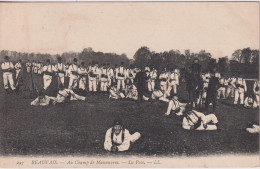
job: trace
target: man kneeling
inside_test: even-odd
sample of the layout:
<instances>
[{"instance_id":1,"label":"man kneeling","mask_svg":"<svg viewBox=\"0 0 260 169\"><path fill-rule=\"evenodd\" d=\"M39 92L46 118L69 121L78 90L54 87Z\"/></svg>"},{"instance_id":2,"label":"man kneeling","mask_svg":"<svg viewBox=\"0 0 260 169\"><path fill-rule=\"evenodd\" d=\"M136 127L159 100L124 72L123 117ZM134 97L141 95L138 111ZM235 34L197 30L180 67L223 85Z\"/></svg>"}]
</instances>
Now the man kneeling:
<instances>
[{"instance_id":1,"label":"man kneeling","mask_svg":"<svg viewBox=\"0 0 260 169\"><path fill-rule=\"evenodd\" d=\"M193 110L192 109L190 106L187 106L184 115L182 125L183 128L187 130L217 130L218 126L218 122L217 118L214 114L210 114L205 116L203 113Z\"/></svg>"},{"instance_id":2,"label":"man kneeling","mask_svg":"<svg viewBox=\"0 0 260 169\"><path fill-rule=\"evenodd\" d=\"M131 142L133 143L138 140L141 136L142 135L138 132L135 132L132 136L129 132L129 131L122 126L121 120L115 120L113 123L113 127L109 128L106 133L105 137L104 148L105 150L113 152L122 151L126 151L130 148L130 144Z\"/></svg>"}]
</instances>

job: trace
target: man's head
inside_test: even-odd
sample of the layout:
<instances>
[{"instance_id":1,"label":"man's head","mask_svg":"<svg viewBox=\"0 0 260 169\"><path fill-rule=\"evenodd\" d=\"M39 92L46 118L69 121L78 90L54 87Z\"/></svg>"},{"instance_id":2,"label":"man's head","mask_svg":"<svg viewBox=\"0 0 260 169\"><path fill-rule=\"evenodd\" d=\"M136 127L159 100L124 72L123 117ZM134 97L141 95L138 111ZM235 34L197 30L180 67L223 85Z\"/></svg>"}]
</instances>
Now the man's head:
<instances>
[{"instance_id":1,"label":"man's head","mask_svg":"<svg viewBox=\"0 0 260 169\"><path fill-rule=\"evenodd\" d=\"M122 123L121 119L115 119L113 122L113 128L114 132L116 135L120 134L120 133L122 129Z\"/></svg>"},{"instance_id":2,"label":"man's head","mask_svg":"<svg viewBox=\"0 0 260 169\"><path fill-rule=\"evenodd\" d=\"M192 111L192 107L193 109L192 104L187 104L185 107L185 113L187 113L191 111Z\"/></svg>"},{"instance_id":3,"label":"man's head","mask_svg":"<svg viewBox=\"0 0 260 169\"><path fill-rule=\"evenodd\" d=\"M77 65L77 58L75 58L73 60L75 65L76 63Z\"/></svg>"},{"instance_id":4,"label":"man's head","mask_svg":"<svg viewBox=\"0 0 260 169\"><path fill-rule=\"evenodd\" d=\"M4 57L5 61L9 61L9 56L6 56Z\"/></svg>"},{"instance_id":5,"label":"man's head","mask_svg":"<svg viewBox=\"0 0 260 169\"><path fill-rule=\"evenodd\" d=\"M50 59L47 59L46 62L48 64L50 64Z\"/></svg>"},{"instance_id":6,"label":"man's head","mask_svg":"<svg viewBox=\"0 0 260 169\"><path fill-rule=\"evenodd\" d=\"M173 94L173 98L172 99L174 100L178 100L178 95L177 94Z\"/></svg>"},{"instance_id":7,"label":"man's head","mask_svg":"<svg viewBox=\"0 0 260 169\"><path fill-rule=\"evenodd\" d=\"M58 63L62 63L62 58L60 57L58 57Z\"/></svg>"}]
</instances>

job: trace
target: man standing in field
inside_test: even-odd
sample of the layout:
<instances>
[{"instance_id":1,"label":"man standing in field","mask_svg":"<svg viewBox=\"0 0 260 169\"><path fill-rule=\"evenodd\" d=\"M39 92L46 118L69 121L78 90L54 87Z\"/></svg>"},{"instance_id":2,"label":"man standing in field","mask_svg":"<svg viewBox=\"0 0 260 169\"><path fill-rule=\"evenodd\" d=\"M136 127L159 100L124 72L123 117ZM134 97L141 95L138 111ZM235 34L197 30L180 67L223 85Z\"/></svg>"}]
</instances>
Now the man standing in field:
<instances>
[{"instance_id":1,"label":"man standing in field","mask_svg":"<svg viewBox=\"0 0 260 169\"><path fill-rule=\"evenodd\" d=\"M142 67L141 71L139 71L136 75L135 79L134 80L136 83L138 94L138 101L139 103L143 101L143 96L145 91L145 87L146 83L145 83L147 79L145 78L147 78L146 74L143 69Z\"/></svg>"},{"instance_id":2,"label":"man standing in field","mask_svg":"<svg viewBox=\"0 0 260 169\"><path fill-rule=\"evenodd\" d=\"M13 63L9 61L9 57L7 56L5 56L5 62L1 64L1 67L3 72L3 76L4 88L8 94L9 92L9 87L8 83L9 83L12 91L14 91L16 88L14 84L13 74L14 72L14 67Z\"/></svg>"},{"instance_id":3,"label":"man standing in field","mask_svg":"<svg viewBox=\"0 0 260 169\"><path fill-rule=\"evenodd\" d=\"M210 103L214 104L213 105L213 113L215 113L217 101L217 91L219 88L219 78L218 78L216 73L212 72L211 78L210 78L208 86L206 99L205 104L205 110L207 114L208 112L208 108Z\"/></svg>"},{"instance_id":4,"label":"man standing in field","mask_svg":"<svg viewBox=\"0 0 260 169\"><path fill-rule=\"evenodd\" d=\"M76 89L76 88L78 84L78 69L77 60L75 57L73 61L75 62L73 64L69 66L69 73L70 75L69 84L68 88L71 89Z\"/></svg>"},{"instance_id":5,"label":"man standing in field","mask_svg":"<svg viewBox=\"0 0 260 169\"><path fill-rule=\"evenodd\" d=\"M63 85L64 87L65 73L66 69L65 66L62 62L62 58L60 57L58 57L58 62L55 67L56 67L57 73L58 77L57 75L58 81L58 87L59 89L60 85Z\"/></svg>"},{"instance_id":6,"label":"man standing in field","mask_svg":"<svg viewBox=\"0 0 260 169\"><path fill-rule=\"evenodd\" d=\"M43 88L44 90L48 90L47 89L50 85L52 81L53 73L55 72L55 68L54 66L50 64L50 59L47 59L46 62L46 64L43 68L43 75L44 73L43 78L43 86L44 84Z\"/></svg>"}]
</instances>

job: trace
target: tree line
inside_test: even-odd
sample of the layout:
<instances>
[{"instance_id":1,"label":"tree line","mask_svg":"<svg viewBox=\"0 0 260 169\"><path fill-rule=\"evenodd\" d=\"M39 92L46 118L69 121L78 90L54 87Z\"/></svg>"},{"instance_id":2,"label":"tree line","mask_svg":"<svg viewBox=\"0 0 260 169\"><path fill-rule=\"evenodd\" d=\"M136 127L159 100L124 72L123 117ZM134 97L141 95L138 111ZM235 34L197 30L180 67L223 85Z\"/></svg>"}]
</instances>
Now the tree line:
<instances>
[{"instance_id":1,"label":"tree line","mask_svg":"<svg viewBox=\"0 0 260 169\"><path fill-rule=\"evenodd\" d=\"M120 65L123 61L124 65L129 66L129 60L126 55L127 54L121 54L121 55L114 53L109 53L97 52L95 51L91 48L86 48L81 51L83 52L65 52L61 54L57 54L53 55L49 54L35 53L18 52L14 51L2 50L0 53L0 62L4 62L4 56L9 56L11 61L17 62L20 58L23 62L27 62L27 60L30 60L30 62L34 61L38 62L45 63L47 59L50 59L52 63L56 63L58 57L61 57L64 63L73 63L73 58L77 58L79 63L83 62L87 65L95 64L102 65L111 65L109 66Z\"/></svg>"},{"instance_id":2,"label":"tree line","mask_svg":"<svg viewBox=\"0 0 260 169\"><path fill-rule=\"evenodd\" d=\"M169 70L176 68L183 69L189 67L192 63L195 58L198 58L202 66L202 71L205 72L215 70L221 73L225 74L229 73L230 74L253 74L255 78L259 71L259 50L247 48L235 50L230 58L227 56L221 57L217 59L213 58L211 54L207 51L203 50L197 53L191 53L189 49L182 53L178 50L172 50L159 53L152 51L147 47L144 46L138 49L134 55L133 65L138 67L143 66L148 66L153 67L159 71L165 68Z\"/></svg>"},{"instance_id":3,"label":"tree line","mask_svg":"<svg viewBox=\"0 0 260 169\"><path fill-rule=\"evenodd\" d=\"M231 57L225 56L217 59L213 58L211 54L205 50L201 50L200 52L196 53L190 52L190 50L185 50L183 54L178 50L174 50L166 51L158 53L154 51L150 51L149 47L143 46L138 49L134 55L133 59L129 59L126 54L122 54L97 52L90 48L86 48L81 51L83 52L65 52L61 54L51 55L52 54L30 53L23 53L14 51L2 50L0 53L0 62L4 62L4 56L9 55L11 60L16 62L20 59L25 62L28 60L33 61L33 60L37 61L44 62L49 59L53 62L57 62L57 58L61 57L65 63L72 63L74 58L78 58L79 62L84 62L88 65L95 64L101 65L105 64L111 66L119 65L124 61L124 66L137 67L148 66L153 67L160 71L165 68L169 70L176 68L182 69L190 66L195 58L199 59L202 66L202 71L204 72L208 71L215 70L221 73L240 74L254 74L254 76L258 75L259 71L259 50L255 49L246 48L242 49L238 49L234 51Z\"/></svg>"}]
</instances>

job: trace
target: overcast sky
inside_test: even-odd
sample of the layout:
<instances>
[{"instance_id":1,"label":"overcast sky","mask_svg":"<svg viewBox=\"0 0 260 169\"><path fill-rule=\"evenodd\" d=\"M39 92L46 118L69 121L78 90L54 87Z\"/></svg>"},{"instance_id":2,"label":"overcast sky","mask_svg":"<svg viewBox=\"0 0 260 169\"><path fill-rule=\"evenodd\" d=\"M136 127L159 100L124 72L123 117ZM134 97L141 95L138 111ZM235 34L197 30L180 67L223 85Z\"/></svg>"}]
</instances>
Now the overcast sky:
<instances>
[{"instance_id":1,"label":"overcast sky","mask_svg":"<svg viewBox=\"0 0 260 169\"><path fill-rule=\"evenodd\" d=\"M259 50L259 2L148 2L123 2L119 3L111 2L94 2L84 3L80 3L0 3L0 50L14 50L22 52L48 53L55 54L70 51L80 52L87 47L92 47L94 51L111 52L120 54L124 53L130 58L132 58L137 49L142 46L147 46L152 51L160 52L179 49L183 54L185 49L189 49L193 52L198 52L203 49L211 53L216 58L226 56L231 56L234 50L241 48L248 47Z\"/></svg>"}]
</instances>

